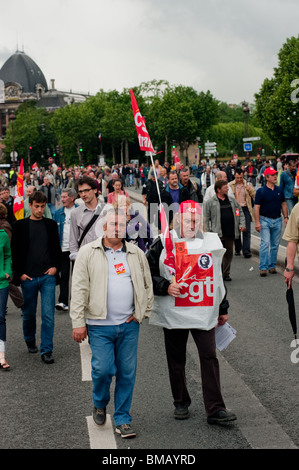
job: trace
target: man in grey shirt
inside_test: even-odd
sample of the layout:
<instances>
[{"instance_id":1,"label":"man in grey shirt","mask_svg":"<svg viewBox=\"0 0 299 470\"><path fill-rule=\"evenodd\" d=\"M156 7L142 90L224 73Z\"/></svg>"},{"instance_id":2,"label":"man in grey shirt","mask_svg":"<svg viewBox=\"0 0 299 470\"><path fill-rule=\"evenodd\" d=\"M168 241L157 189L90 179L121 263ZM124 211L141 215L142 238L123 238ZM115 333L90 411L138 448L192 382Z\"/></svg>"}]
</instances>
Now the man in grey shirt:
<instances>
[{"instance_id":1,"label":"man in grey shirt","mask_svg":"<svg viewBox=\"0 0 299 470\"><path fill-rule=\"evenodd\" d=\"M90 228L82 240L81 238L85 229L95 214L99 214L103 206L98 204L98 191L96 181L88 176L83 176L79 181L77 186L79 191L77 191L83 202L75 209L71 212L70 227L70 239L69 243L70 251L70 258L73 262L75 260L80 247L90 242L94 241L97 237L95 233L95 222Z\"/></svg>"}]
</instances>

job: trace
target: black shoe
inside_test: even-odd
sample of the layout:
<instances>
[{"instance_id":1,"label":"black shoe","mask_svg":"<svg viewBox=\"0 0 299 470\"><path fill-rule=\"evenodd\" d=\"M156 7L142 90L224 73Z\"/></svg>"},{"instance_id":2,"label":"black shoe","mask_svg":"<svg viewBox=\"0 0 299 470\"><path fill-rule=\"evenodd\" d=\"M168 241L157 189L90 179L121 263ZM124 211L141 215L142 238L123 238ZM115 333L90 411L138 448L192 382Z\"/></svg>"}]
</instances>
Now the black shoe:
<instances>
[{"instance_id":1,"label":"black shoe","mask_svg":"<svg viewBox=\"0 0 299 470\"><path fill-rule=\"evenodd\" d=\"M184 420L182 419L187 419L189 416L188 406L186 405L180 405L176 407L174 411L174 418L177 419Z\"/></svg>"},{"instance_id":2,"label":"black shoe","mask_svg":"<svg viewBox=\"0 0 299 470\"><path fill-rule=\"evenodd\" d=\"M246 254L245 253L244 258L251 258L252 256L252 254Z\"/></svg>"},{"instance_id":3,"label":"black shoe","mask_svg":"<svg viewBox=\"0 0 299 470\"><path fill-rule=\"evenodd\" d=\"M33 341L26 341L27 346L28 348L28 352L33 354L38 352L38 349L36 345L35 340Z\"/></svg>"},{"instance_id":4,"label":"black shoe","mask_svg":"<svg viewBox=\"0 0 299 470\"><path fill-rule=\"evenodd\" d=\"M106 421L106 407L102 409L98 409L95 407L94 406L93 412L93 416L94 422L98 425L104 425Z\"/></svg>"},{"instance_id":5,"label":"black shoe","mask_svg":"<svg viewBox=\"0 0 299 470\"><path fill-rule=\"evenodd\" d=\"M235 252L235 256L240 256L241 255L240 252Z\"/></svg>"},{"instance_id":6,"label":"black shoe","mask_svg":"<svg viewBox=\"0 0 299 470\"><path fill-rule=\"evenodd\" d=\"M210 424L219 424L228 423L237 419L236 415L233 413L229 411L225 410L219 410L212 415L207 418L207 422Z\"/></svg>"},{"instance_id":7,"label":"black shoe","mask_svg":"<svg viewBox=\"0 0 299 470\"><path fill-rule=\"evenodd\" d=\"M48 352L41 355L41 357L42 361L46 363L46 364L50 364L54 363L54 359L52 355L52 352Z\"/></svg>"},{"instance_id":8,"label":"black shoe","mask_svg":"<svg viewBox=\"0 0 299 470\"><path fill-rule=\"evenodd\" d=\"M225 276L224 279L224 281L232 281L231 277L229 276Z\"/></svg>"}]
</instances>

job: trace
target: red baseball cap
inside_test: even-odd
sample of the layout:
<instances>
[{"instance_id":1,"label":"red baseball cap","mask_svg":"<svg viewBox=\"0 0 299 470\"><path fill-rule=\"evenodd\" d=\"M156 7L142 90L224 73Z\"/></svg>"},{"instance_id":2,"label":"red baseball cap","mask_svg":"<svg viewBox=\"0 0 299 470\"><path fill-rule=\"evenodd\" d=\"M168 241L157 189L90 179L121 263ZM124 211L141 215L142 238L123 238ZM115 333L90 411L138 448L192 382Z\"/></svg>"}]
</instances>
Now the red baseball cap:
<instances>
[{"instance_id":1,"label":"red baseball cap","mask_svg":"<svg viewBox=\"0 0 299 470\"><path fill-rule=\"evenodd\" d=\"M199 203L195 201L191 200L186 200L188 201L183 201L180 205L179 209L179 213L187 213L187 212L200 214L201 216L202 212L202 209Z\"/></svg>"},{"instance_id":2,"label":"red baseball cap","mask_svg":"<svg viewBox=\"0 0 299 470\"><path fill-rule=\"evenodd\" d=\"M273 175L278 173L274 168L270 167L268 168L264 171L264 175Z\"/></svg>"}]
</instances>

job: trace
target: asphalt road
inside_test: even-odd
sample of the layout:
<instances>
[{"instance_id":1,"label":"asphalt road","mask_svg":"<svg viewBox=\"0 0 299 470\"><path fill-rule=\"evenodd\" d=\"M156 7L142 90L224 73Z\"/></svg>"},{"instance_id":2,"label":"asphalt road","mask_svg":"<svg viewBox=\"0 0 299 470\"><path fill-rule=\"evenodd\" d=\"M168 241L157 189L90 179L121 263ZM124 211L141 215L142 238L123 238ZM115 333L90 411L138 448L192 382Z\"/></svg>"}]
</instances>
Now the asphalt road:
<instances>
[{"instance_id":1,"label":"asphalt road","mask_svg":"<svg viewBox=\"0 0 299 470\"><path fill-rule=\"evenodd\" d=\"M218 354L220 363L223 394L227 407L233 410L238 416L236 423L228 427L211 426L207 424L201 395L201 383L197 354L191 338L188 345L187 379L192 399L189 419L184 421L173 420L173 408L161 329L150 325L147 320L142 324L140 333L138 371L132 408L133 423L138 435L136 439L128 441L115 437L117 449L200 449L290 449L299 447L299 431L298 382L299 354L295 355L295 362L290 359L295 350L291 345L293 336L288 317L283 276L279 273L261 279L258 274L258 258L246 259L235 257L232 264L232 282L227 283L230 306L229 322L237 331L237 337L226 350ZM72 340L70 319L66 313L56 312L54 365L43 364L38 354L30 356L22 338L21 315L9 298L7 320L7 357L12 367L10 372L0 372L0 449L90 449L91 443L87 423L92 411L91 382L82 378L82 366L79 346ZM299 287L297 279L294 286L297 305L299 298ZM107 412L113 415L113 398Z\"/></svg>"},{"instance_id":2,"label":"asphalt road","mask_svg":"<svg viewBox=\"0 0 299 470\"><path fill-rule=\"evenodd\" d=\"M97 430L92 434L90 426L92 407L92 384L85 373L89 357L82 358L82 348L72 340L71 323L68 314L56 312L54 351L55 364L49 365L42 363L39 354L30 355L23 340L21 313L9 299L7 319L7 358L12 367L11 372L0 371L0 449L12 450L19 449L63 449L70 450L107 449L107 441L103 440L103 436L109 436L118 452L143 450L147 452L162 451L191 454L204 449L229 449L233 450L254 449L297 449L299 445L299 395L298 391L299 344L293 344L293 333L288 317L284 280L281 272L260 279L258 269L258 258L254 256L250 259L234 256L231 274L232 282L227 283L230 312L229 322L237 331L236 338L225 351L218 352L223 394L226 405L237 414L237 421L232 425L224 427L207 424L202 400L200 371L196 348L191 337L188 344L187 367L187 381L192 401L189 420L179 421L173 419L173 408L164 349L162 329L149 325L147 320L142 323L140 332L138 369L132 411L133 419L132 424L137 433L137 437L129 441L114 435L113 424L101 433ZM299 279L296 275L294 282L295 303L299 305ZM113 394L107 410L109 417L113 415ZM38 332L40 323L40 312L38 318Z\"/></svg>"}]
</instances>

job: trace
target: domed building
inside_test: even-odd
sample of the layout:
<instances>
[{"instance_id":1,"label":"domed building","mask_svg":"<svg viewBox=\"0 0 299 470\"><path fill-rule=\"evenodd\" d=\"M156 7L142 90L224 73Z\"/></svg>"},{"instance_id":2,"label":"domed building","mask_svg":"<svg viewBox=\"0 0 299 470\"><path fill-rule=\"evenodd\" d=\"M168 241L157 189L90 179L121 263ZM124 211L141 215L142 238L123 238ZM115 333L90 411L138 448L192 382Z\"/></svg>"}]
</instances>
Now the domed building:
<instances>
[{"instance_id":1,"label":"domed building","mask_svg":"<svg viewBox=\"0 0 299 470\"><path fill-rule=\"evenodd\" d=\"M9 57L0 70L0 135L4 137L8 124L10 115L24 102L31 99L38 100L48 89L47 83L43 73L37 64L27 55L21 51L17 51L10 57Z\"/></svg>"},{"instance_id":2,"label":"domed building","mask_svg":"<svg viewBox=\"0 0 299 470\"><path fill-rule=\"evenodd\" d=\"M71 91L69 93L56 90L54 84L54 80L51 80L51 88L49 89L43 72L33 59L28 56L24 51L17 51L7 59L0 70L0 159L1 157L1 141L5 136L8 125L10 120L14 119L14 112L21 104L29 100L37 100L37 107L41 107L46 109L50 112L65 106L73 102L84 101L89 94L76 94Z\"/></svg>"}]
</instances>

